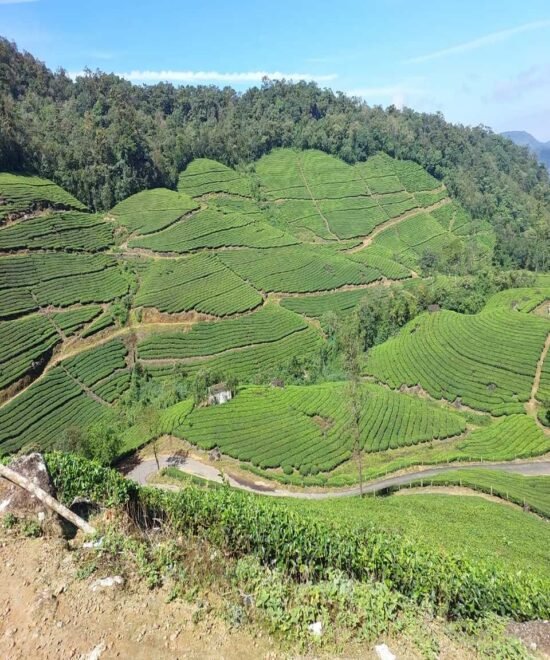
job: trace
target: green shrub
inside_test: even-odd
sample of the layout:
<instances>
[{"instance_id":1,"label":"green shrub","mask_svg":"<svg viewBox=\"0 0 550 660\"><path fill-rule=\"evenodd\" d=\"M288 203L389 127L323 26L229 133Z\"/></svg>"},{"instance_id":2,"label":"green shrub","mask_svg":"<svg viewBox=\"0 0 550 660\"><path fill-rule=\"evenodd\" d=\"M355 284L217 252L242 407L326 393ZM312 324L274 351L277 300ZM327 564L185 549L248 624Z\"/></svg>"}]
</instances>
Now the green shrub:
<instances>
[{"instance_id":1,"label":"green shrub","mask_svg":"<svg viewBox=\"0 0 550 660\"><path fill-rule=\"evenodd\" d=\"M90 461L75 455L58 452L54 452L45 455L46 462L56 489L62 501L69 504L77 497L85 497L106 506L114 506L124 504L137 495L138 487L134 482L127 480L116 471L103 467L95 461Z\"/></svg>"}]
</instances>

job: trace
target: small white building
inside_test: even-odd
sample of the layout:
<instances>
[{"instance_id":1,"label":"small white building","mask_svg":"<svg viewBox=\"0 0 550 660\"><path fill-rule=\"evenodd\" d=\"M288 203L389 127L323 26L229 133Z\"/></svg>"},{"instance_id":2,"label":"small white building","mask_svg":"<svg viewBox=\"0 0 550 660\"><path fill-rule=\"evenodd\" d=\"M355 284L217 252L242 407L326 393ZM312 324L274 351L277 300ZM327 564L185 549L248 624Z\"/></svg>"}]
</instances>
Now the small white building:
<instances>
[{"instance_id":1,"label":"small white building","mask_svg":"<svg viewBox=\"0 0 550 660\"><path fill-rule=\"evenodd\" d=\"M220 405L226 403L232 399L232 393L227 387L225 383L220 383L210 387L207 401L208 405Z\"/></svg>"}]
</instances>

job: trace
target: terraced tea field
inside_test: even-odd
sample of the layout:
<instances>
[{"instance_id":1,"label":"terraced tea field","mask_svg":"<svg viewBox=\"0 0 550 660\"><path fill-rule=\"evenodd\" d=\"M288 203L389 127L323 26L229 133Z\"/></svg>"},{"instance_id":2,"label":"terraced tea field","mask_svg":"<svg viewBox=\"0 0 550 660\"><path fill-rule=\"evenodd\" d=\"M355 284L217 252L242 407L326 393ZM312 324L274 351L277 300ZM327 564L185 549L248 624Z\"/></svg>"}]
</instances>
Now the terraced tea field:
<instances>
[{"instance_id":1,"label":"terraced tea field","mask_svg":"<svg viewBox=\"0 0 550 660\"><path fill-rule=\"evenodd\" d=\"M172 434L204 449L219 446L223 453L275 475L296 478L343 469L353 462L348 395L344 382L269 387L299 371L304 382L327 379L322 366L328 348L319 321L328 312L346 316L365 298L383 300L397 280L409 287L424 286L420 264L426 251L442 255L450 241L481 240L489 255L494 238L486 223L473 219L448 197L447 188L416 165L379 154L353 166L319 151L277 149L242 172L205 158L193 161L180 173L177 191L158 188L136 193L104 214L93 214L57 185L34 177L0 174L0 454L29 446L54 447L72 425L83 428L113 412L124 416L136 375L156 391L173 392L160 412L159 432ZM376 472L386 459L389 470L426 459L430 446L435 460L507 460L541 455L550 449L549 437L535 418L550 393L549 361L542 353L549 331L549 320L531 313L550 295L542 280L538 287L504 291L492 298L481 313L468 316L446 311L418 316L389 341L372 349L364 364L364 374L386 386L363 382L359 445ZM204 371L239 380L239 391L230 403L216 407L192 404L189 383ZM150 441L151 429L133 418L123 437L126 451ZM464 410L464 406L500 417L489 422ZM403 385L422 387L412 395L396 391ZM176 389L185 400L173 404Z\"/></svg>"},{"instance_id":2,"label":"terraced tea field","mask_svg":"<svg viewBox=\"0 0 550 660\"><path fill-rule=\"evenodd\" d=\"M489 308L476 315L469 316L447 311L422 314L404 327L397 336L372 350L365 367L365 372L394 387L419 385L436 398L444 398L450 401L457 400L473 408L490 412L496 415L511 414L523 411L523 404L529 400L537 364L550 329L548 321L531 315Z\"/></svg>"},{"instance_id":3,"label":"terraced tea field","mask_svg":"<svg viewBox=\"0 0 550 660\"><path fill-rule=\"evenodd\" d=\"M225 405L197 409L190 414L181 429L181 434L191 442L207 449L217 446L224 452L242 461L249 461L266 469L285 465L308 472L328 471L350 457L353 449L349 429L350 417L345 386L339 383L305 387L267 388L252 387L244 389L235 399ZM373 385L364 385L365 407L360 423L362 446L368 453L461 434L466 429L466 422L460 415L407 395L395 393ZM259 444L258 437L264 440Z\"/></svg>"},{"instance_id":4,"label":"terraced tea field","mask_svg":"<svg viewBox=\"0 0 550 660\"><path fill-rule=\"evenodd\" d=\"M350 166L336 158L315 150L300 152L281 148L260 159L256 166L256 173L266 198L275 202L279 218L297 232L304 231L326 240L336 240L368 235L376 227L409 211L441 201L447 195L421 199L416 198L413 192L440 189L440 183L428 175L416 164L396 161L386 156L377 156L366 163Z\"/></svg>"},{"instance_id":5,"label":"terraced tea field","mask_svg":"<svg viewBox=\"0 0 550 660\"><path fill-rule=\"evenodd\" d=\"M138 356L145 360L172 359L180 359L210 356L229 350L258 344L275 342L296 332L307 329L307 325L302 318L275 305L266 305L256 312L233 319L216 322L197 323L188 333L172 333L152 334L138 345Z\"/></svg>"},{"instance_id":6,"label":"terraced tea field","mask_svg":"<svg viewBox=\"0 0 550 660\"><path fill-rule=\"evenodd\" d=\"M541 476L537 477L528 477L518 474L507 473L496 470L487 470L475 468L464 470L443 472L423 481L412 482L411 486L457 486L470 488L491 495L496 496L524 507L528 506L533 511L546 518L550 518L550 477Z\"/></svg>"},{"instance_id":7,"label":"terraced tea field","mask_svg":"<svg viewBox=\"0 0 550 660\"><path fill-rule=\"evenodd\" d=\"M131 232L136 232L140 234L147 234L161 230L171 225L183 216L199 208L198 204L187 195L169 190L160 188L140 192L119 203L110 211L110 215Z\"/></svg>"},{"instance_id":8,"label":"terraced tea field","mask_svg":"<svg viewBox=\"0 0 550 660\"><path fill-rule=\"evenodd\" d=\"M3 202L0 206L0 222L12 219L37 209L45 208L85 210L85 206L69 193L49 180L34 176L25 176L6 173L0 173L0 198Z\"/></svg>"}]
</instances>

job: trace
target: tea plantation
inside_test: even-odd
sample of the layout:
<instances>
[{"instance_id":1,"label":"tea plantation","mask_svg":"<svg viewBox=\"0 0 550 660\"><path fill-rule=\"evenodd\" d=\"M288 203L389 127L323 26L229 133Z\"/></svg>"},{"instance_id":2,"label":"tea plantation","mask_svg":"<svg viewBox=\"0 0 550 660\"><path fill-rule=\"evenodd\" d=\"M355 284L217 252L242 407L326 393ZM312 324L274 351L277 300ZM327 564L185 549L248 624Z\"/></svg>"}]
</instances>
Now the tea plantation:
<instances>
[{"instance_id":1,"label":"tea plantation","mask_svg":"<svg viewBox=\"0 0 550 660\"><path fill-rule=\"evenodd\" d=\"M408 451L408 466L425 459L427 447L448 460L510 460L542 455L550 448L541 420L550 393L549 358L542 359L550 321L537 312L550 295L545 285L505 289L490 298L478 313L422 312L362 357L361 412L354 420L338 344L327 336L325 318L333 312L342 324L364 300L381 303L400 291L419 296L434 283L430 263L449 258L449 246L475 245L475 264L488 264L495 243L490 223L472 217L450 198L445 185L416 164L380 153L354 165L317 150L276 149L247 168L234 168L207 158L196 158L179 175L176 191L158 187L133 194L106 213L94 214L56 184L33 176L0 174L0 454L27 447L52 448L72 429L115 416L123 420L126 447L138 447L156 435L136 418L140 406L157 407L163 421L159 428L201 449L215 448L273 478L326 474L353 464L358 451L380 467L388 455L388 469L397 469L392 452ZM205 406L196 393L197 382L237 380L232 401L222 406ZM485 419L474 413L485 412L499 419Z\"/></svg>"},{"instance_id":2,"label":"tea plantation","mask_svg":"<svg viewBox=\"0 0 550 660\"><path fill-rule=\"evenodd\" d=\"M501 464L536 461L546 467L550 450L550 319L545 311L550 295L548 278L520 273L494 273L495 234L489 221L471 216L450 197L445 185L415 163L381 153L354 165L317 150L275 149L252 164L235 169L205 157L193 160L178 174L176 190L157 188L137 192L104 213L92 213L57 184L32 176L0 173L0 457L34 449L88 453L102 446L109 451L105 465L129 454L181 451L192 453L192 461L206 461L214 449L232 485L279 495L288 488L297 499L273 502L219 488L194 492L185 478L175 500L162 490L142 489L141 502L191 531L211 526L230 552L246 550L300 578L337 567L356 577L390 580L402 593L453 617L493 611L520 619L546 612L546 523L510 504L550 517L548 477L503 472ZM435 464L441 467L429 485L465 489L509 501L507 506L474 498L421 494L370 499L339 497L359 490L358 482ZM62 490L73 492L58 466L72 460L82 487L103 469L85 467L75 455L48 455ZM300 499L309 486L321 489L324 502ZM220 406L213 403L214 393L232 396ZM115 475L127 493L135 486ZM370 524L390 530L372 534ZM395 542L393 531L408 538Z\"/></svg>"}]
</instances>

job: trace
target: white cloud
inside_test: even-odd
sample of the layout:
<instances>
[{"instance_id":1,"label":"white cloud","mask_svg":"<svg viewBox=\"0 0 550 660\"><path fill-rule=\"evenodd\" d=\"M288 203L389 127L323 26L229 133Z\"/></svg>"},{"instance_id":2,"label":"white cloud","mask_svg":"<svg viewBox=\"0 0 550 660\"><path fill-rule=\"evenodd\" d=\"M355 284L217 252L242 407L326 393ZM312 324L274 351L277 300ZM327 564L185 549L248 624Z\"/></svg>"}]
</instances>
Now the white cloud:
<instances>
[{"instance_id":1,"label":"white cloud","mask_svg":"<svg viewBox=\"0 0 550 660\"><path fill-rule=\"evenodd\" d=\"M118 73L119 76L134 82L152 82L165 81L194 83L203 82L212 83L216 82L225 83L246 83L259 82L266 77L271 79L304 80L319 82L328 82L337 78L336 74L328 74L320 75L309 73L289 73L277 71L254 71L225 73L216 71L197 71L163 70L158 71L148 70L135 70L128 72ZM83 76L83 72L71 72L71 77Z\"/></svg>"},{"instance_id":2,"label":"white cloud","mask_svg":"<svg viewBox=\"0 0 550 660\"><path fill-rule=\"evenodd\" d=\"M453 55L471 51L486 46L492 45L506 40L518 34L546 28L550 28L550 20L542 20L534 22L527 23L512 28L491 33L475 39L447 48L406 60L406 63L421 63Z\"/></svg>"},{"instance_id":3,"label":"white cloud","mask_svg":"<svg viewBox=\"0 0 550 660\"><path fill-rule=\"evenodd\" d=\"M417 86L412 85L408 83L403 83L391 85L366 87L347 90L347 94L351 96L361 97L366 101L371 103L375 100L383 99L400 109L404 107L408 98L424 94L425 90Z\"/></svg>"}]
</instances>

